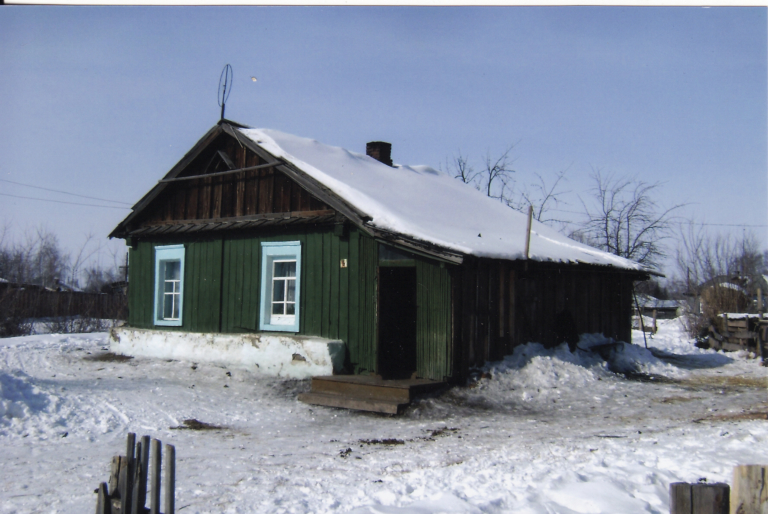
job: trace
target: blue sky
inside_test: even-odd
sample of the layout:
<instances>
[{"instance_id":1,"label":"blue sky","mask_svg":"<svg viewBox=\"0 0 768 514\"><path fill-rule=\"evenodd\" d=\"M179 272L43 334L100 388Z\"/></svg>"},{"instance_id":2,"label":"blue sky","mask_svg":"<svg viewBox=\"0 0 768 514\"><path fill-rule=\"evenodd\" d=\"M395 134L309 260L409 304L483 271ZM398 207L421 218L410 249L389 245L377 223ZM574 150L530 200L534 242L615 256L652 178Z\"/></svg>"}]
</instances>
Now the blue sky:
<instances>
[{"instance_id":1,"label":"blue sky","mask_svg":"<svg viewBox=\"0 0 768 514\"><path fill-rule=\"evenodd\" d=\"M569 204L561 209L580 211L592 168L664 183L658 199L661 205L690 204L680 213L711 224L749 224L764 248L768 242L767 101L766 8L509 7L3 7L0 18L0 179L134 203L219 119L216 89L222 67L228 62L234 67L234 86L227 107L227 117L257 127L274 128L363 152L368 140L392 141L394 162L440 166L459 151L479 163L484 153L498 154L513 143L517 180L524 182L568 168ZM0 195L0 223L11 223L16 234L41 225L57 233L65 245L75 250L88 232L103 239L129 211L51 203ZM0 182L0 193L86 203L93 201ZM713 226L709 228L742 234L742 228Z\"/></svg>"}]
</instances>

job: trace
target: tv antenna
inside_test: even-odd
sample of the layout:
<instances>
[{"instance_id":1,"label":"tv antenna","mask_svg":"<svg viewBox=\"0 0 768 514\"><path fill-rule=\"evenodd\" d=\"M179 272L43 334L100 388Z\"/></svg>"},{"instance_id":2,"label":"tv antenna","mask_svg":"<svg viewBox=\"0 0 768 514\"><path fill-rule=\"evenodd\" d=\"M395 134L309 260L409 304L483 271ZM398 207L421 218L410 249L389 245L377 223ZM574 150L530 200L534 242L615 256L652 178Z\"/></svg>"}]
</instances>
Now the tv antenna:
<instances>
[{"instance_id":1,"label":"tv antenna","mask_svg":"<svg viewBox=\"0 0 768 514\"><path fill-rule=\"evenodd\" d=\"M228 98L232 88L233 74L232 67L227 63L221 73L218 91L218 105L221 106L221 118L223 121L225 114L225 104Z\"/></svg>"}]
</instances>

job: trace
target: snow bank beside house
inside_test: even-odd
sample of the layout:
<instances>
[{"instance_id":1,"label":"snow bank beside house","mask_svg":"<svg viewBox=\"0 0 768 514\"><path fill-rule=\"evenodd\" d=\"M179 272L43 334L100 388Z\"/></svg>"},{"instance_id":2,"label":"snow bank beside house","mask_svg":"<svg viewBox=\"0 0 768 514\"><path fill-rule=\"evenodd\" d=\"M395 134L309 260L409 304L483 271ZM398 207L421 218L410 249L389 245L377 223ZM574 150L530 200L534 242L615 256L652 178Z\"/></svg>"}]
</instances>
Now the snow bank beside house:
<instances>
[{"instance_id":1,"label":"snow bank beside house","mask_svg":"<svg viewBox=\"0 0 768 514\"><path fill-rule=\"evenodd\" d=\"M286 160L326 186L360 211L370 216L373 227L397 232L459 252L484 257L515 260L523 258L526 238L527 216L508 207L444 173L427 166L388 166L368 156L270 129L240 129L241 133L278 158ZM529 257L534 260L608 265L634 270L643 270L639 264L576 242L535 220L532 226ZM460 210L457 205L467 207Z\"/></svg>"},{"instance_id":2,"label":"snow bank beside house","mask_svg":"<svg viewBox=\"0 0 768 514\"><path fill-rule=\"evenodd\" d=\"M124 355L202 362L253 370L268 375L289 378L305 378L321 375L330 375L341 370L344 363L344 343L337 340L330 340L317 337L256 334L211 334L119 328L110 331L110 348L113 352Z\"/></svg>"}]
</instances>

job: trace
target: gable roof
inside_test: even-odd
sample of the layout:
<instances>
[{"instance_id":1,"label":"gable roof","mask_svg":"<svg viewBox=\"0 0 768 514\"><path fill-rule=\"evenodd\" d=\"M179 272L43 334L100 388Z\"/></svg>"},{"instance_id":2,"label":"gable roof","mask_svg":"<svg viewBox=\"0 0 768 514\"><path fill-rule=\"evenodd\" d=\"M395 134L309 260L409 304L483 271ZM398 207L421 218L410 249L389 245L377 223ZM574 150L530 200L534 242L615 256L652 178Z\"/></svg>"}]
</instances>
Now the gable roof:
<instances>
[{"instance_id":1,"label":"gable roof","mask_svg":"<svg viewBox=\"0 0 768 514\"><path fill-rule=\"evenodd\" d=\"M275 157L288 162L324 185L368 218L367 225L376 229L402 235L465 255L511 260L524 259L527 222L527 216L508 207L442 172L427 166L388 166L366 155L270 129L238 129L240 133ZM533 220L528 258L532 260L607 265L630 270L645 271L642 265L574 241L542 223Z\"/></svg>"},{"instance_id":2,"label":"gable roof","mask_svg":"<svg viewBox=\"0 0 768 514\"><path fill-rule=\"evenodd\" d=\"M444 173L427 166L386 165L366 155L270 129L253 129L223 119L206 134L164 178L133 207L133 211L109 236L122 237L128 235L125 228L212 140L224 131L288 176L369 234L417 250L440 256L454 262L460 262L465 255L508 260L525 259L527 216L508 207ZM601 265L645 273L649 271L637 263L576 242L534 219L532 224L529 256L530 260Z\"/></svg>"}]
</instances>

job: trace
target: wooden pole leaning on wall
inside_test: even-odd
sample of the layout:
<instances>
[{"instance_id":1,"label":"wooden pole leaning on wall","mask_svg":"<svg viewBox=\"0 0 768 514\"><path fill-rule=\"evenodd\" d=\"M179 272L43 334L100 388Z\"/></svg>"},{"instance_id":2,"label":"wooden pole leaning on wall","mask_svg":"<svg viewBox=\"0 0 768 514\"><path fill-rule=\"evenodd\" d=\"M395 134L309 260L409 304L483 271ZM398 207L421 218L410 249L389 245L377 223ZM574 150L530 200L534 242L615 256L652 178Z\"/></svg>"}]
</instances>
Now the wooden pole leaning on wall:
<instances>
[{"instance_id":1,"label":"wooden pole leaning on wall","mask_svg":"<svg viewBox=\"0 0 768 514\"><path fill-rule=\"evenodd\" d=\"M754 465L741 465L735 467L733 471L733 488L730 511L730 514L768 514L768 466Z\"/></svg>"},{"instance_id":2,"label":"wooden pole leaning on wall","mask_svg":"<svg viewBox=\"0 0 768 514\"><path fill-rule=\"evenodd\" d=\"M525 270L527 271L528 267L528 263L530 247L530 241L532 226L533 210L533 206L529 205L527 221L526 237L525 246Z\"/></svg>"},{"instance_id":3,"label":"wooden pole leaning on wall","mask_svg":"<svg viewBox=\"0 0 768 514\"><path fill-rule=\"evenodd\" d=\"M632 292L635 304L636 309L638 314L640 328L643 334L645 348L648 349L645 326L644 325L643 316L639 306L635 291L633 286Z\"/></svg>"}]
</instances>

